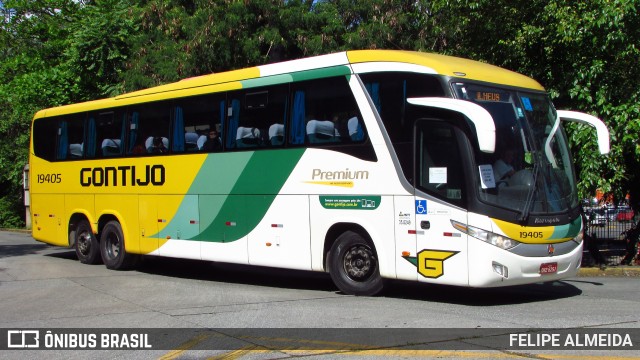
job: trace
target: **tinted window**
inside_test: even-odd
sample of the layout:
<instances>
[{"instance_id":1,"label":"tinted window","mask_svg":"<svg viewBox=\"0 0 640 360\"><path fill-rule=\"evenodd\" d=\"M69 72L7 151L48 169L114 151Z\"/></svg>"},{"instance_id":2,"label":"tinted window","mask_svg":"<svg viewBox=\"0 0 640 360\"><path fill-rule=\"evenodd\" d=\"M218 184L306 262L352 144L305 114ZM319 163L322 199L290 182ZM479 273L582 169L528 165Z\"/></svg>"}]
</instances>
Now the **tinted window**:
<instances>
[{"instance_id":1,"label":"tinted window","mask_svg":"<svg viewBox=\"0 0 640 360\"><path fill-rule=\"evenodd\" d=\"M430 194L461 206L464 205L464 172L457 139L453 125L439 121L419 121L416 125L416 187Z\"/></svg>"},{"instance_id":2,"label":"tinted window","mask_svg":"<svg viewBox=\"0 0 640 360\"><path fill-rule=\"evenodd\" d=\"M167 154L171 146L171 127L170 129L172 110L171 103L167 101L154 103L144 104L130 107L128 110L129 153L136 155L151 154Z\"/></svg>"},{"instance_id":3,"label":"tinted window","mask_svg":"<svg viewBox=\"0 0 640 360\"><path fill-rule=\"evenodd\" d=\"M56 145L57 139L56 135L58 130L58 121L54 118L45 118L36 120L33 125L33 146L35 155L46 160L53 161L56 157Z\"/></svg>"},{"instance_id":4,"label":"tinted window","mask_svg":"<svg viewBox=\"0 0 640 360\"><path fill-rule=\"evenodd\" d=\"M308 144L314 146L324 146L342 143L361 142L365 140L365 130L357 104L353 96L346 77L336 77L309 81L294 84L293 93L293 101L292 120L289 138L290 144Z\"/></svg>"},{"instance_id":5,"label":"tinted window","mask_svg":"<svg viewBox=\"0 0 640 360\"><path fill-rule=\"evenodd\" d=\"M225 95L208 95L176 100L174 110L172 143L174 152L184 152L207 151L213 152L222 151L223 132L222 125L226 112Z\"/></svg>"},{"instance_id":6,"label":"tinted window","mask_svg":"<svg viewBox=\"0 0 640 360\"><path fill-rule=\"evenodd\" d=\"M284 145L284 136L287 108L288 85L279 85L265 88L250 89L229 94L229 102L227 112L227 127L225 144L227 148L238 149L266 147L278 147Z\"/></svg>"},{"instance_id":7,"label":"tinted window","mask_svg":"<svg viewBox=\"0 0 640 360\"><path fill-rule=\"evenodd\" d=\"M112 109L89 113L87 120L86 142L84 152L87 158L114 157L123 155L125 130L124 113L123 109Z\"/></svg>"},{"instance_id":8,"label":"tinted window","mask_svg":"<svg viewBox=\"0 0 640 360\"><path fill-rule=\"evenodd\" d=\"M432 75L396 72L388 72L386 73L374 73L362 74L361 78L380 115L406 177L410 179L412 172L412 141L414 124L417 119L429 116L424 107L419 107L408 104L406 99L413 97L440 97L447 96L439 79Z\"/></svg>"}]
</instances>

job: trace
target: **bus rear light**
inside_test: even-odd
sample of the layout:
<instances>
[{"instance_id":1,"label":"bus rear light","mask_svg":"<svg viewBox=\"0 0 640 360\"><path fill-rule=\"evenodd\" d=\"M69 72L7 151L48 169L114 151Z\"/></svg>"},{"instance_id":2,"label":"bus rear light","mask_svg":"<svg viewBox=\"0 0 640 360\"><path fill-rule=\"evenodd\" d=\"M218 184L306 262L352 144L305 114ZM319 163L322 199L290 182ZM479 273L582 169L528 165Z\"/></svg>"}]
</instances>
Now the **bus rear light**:
<instances>
[{"instance_id":1,"label":"bus rear light","mask_svg":"<svg viewBox=\"0 0 640 360\"><path fill-rule=\"evenodd\" d=\"M509 274L508 273L508 267L505 266L497 262L493 261L492 264L494 272L496 272L496 273L504 278L508 278Z\"/></svg>"}]
</instances>

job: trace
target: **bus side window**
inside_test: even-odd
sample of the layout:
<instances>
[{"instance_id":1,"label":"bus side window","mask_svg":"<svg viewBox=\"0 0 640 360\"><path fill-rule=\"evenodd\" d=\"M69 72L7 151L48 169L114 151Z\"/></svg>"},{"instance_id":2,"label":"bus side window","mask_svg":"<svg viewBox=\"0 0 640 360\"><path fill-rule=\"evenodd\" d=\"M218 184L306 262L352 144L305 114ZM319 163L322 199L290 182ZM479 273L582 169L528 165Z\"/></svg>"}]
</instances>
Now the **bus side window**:
<instances>
[{"instance_id":1,"label":"bus side window","mask_svg":"<svg viewBox=\"0 0 640 360\"><path fill-rule=\"evenodd\" d=\"M94 137L97 148L93 154L97 157L114 157L121 156L123 153L125 130L124 112L120 109L115 109L98 113L92 116L95 120L95 134L89 135Z\"/></svg>"},{"instance_id":2,"label":"bus side window","mask_svg":"<svg viewBox=\"0 0 640 360\"><path fill-rule=\"evenodd\" d=\"M56 156L57 160L79 159L83 157L83 145L84 113L76 114L66 115L59 118L57 133L57 149Z\"/></svg>"},{"instance_id":3,"label":"bus side window","mask_svg":"<svg viewBox=\"0 0 640 360\"><path fill-rule=\"evenodd\" d=\"M167 101L144 104L133 107L129 109L129 132L135 132L135 142L131 143L132 133L129 134L129 153L134 154L141 152L147 154L164 154L169 152L173 140L170 136L171 132L171 119L172 113L171 102Z\"/></svg>"},{"instance_id":4,"label":"bus side window","mask_svg":"<svg viewBox=\"0 0 640 360\"><path fill-rule=\"evenodd\" d=\"M346 78L345 76L312 80L295 84L293 103L290 143L299 144L305 143L314 146L329 146L343 143L362 142L366 137L363 124L358 120L362 118Z\"/></svg>"},{"instance_id":5,"label":"bus side window","mask_svg":"<svg viewBox=\"0 0 640 360\"><path fill-rule=\"evenodd\" d=\"M464 206L465 202L464 193L465 185L464 181L465 177L457 138L454 126L445 122L433 120L419 120L416 124L416 152L415 156L417 180L416 187L430 194L441 198L460 206Z\"/></svg>"},{"instance_id":6,"label":"bus side window","mask_svg":"<svg viewBox=\"0 0 640 360\"><path fill-rule=\"evenodd\" d=\"M224 94L215 94L211 95L204 95L181 99L175 101L173 121L173 149L173 153L202 151L209 152L222 151L222 138L218 139L217 146L212 146L207 140L211 132L222 135L222 119L224 119L226 111L226 104Z\"/></svg>"},{"instance_id":7,"label":"bus side window","mask_svg":"<svg viewBox=\"0 0 640 360\"><path fill-rule=\"evenodd\" d=\"M50 161L56 160L56 150L57 138L52 134L56 134L58 127L58 123L55 118L42 118L40 119L36 119L33 124L33 147L35 156Z\"/></svg>"},{"instance_id":8,"label":"bus side window","mask_svg":"<svg viewBox=\"0 0 640 360\"><path fill-rule=\"evenodd\" d=\"M279 147L284 145L284 138L288 98L288 85L275 85L270 87L248 89L230 94L230 100L226 115L228 124L226 145L230 148L245 149L268 147Z\"/></svg>"}]
</instances>

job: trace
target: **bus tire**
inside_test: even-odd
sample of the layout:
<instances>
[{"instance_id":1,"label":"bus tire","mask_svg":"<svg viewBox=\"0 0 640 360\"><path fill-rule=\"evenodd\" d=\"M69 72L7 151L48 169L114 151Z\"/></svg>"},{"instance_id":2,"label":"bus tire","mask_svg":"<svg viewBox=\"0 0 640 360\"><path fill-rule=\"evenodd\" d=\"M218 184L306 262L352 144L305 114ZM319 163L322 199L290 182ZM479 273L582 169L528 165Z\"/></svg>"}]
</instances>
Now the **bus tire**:
<instances>
[{"instance_id":1,"label":"bus tire","mask_svg":"<svg viewBox=\"0 0 640 360\"><path fill-rule=\"evenodd\" d=\"M136 259L135 255L126 253L124 243L124 237L121 226L118 221L109 221L104 227L101 232L100 241L101 256L104 263L107 268L115 270L124 270L128 269L134 265Z\"/></svg>"},{"instance_id":2,"label":"bus tire","mask_svg":"<svg viewBox=\"0 0 640 360\"><path fill-rule=\"evenodd\" d=\"M360 234L350 231L346 231L337 238L330 251L328 264L330 276L337 287L345 294L360 296L372 296L377 294L383 289L384 283L379 271L379 264L377 256L374 249Z\"/></svg>"},{"instance_id":3,"label":"bus tire","mask_svg":"<svg viewBox=\"0 0 640 360\"><path fill-rule=\"evenodd\" d=\"M86 220L81 220L76 227L74 236L75 250L77 256L80 262L84 264L97 264L101 261L100 246L98 241L88 221Z\"/></svg>"}]
</instances>

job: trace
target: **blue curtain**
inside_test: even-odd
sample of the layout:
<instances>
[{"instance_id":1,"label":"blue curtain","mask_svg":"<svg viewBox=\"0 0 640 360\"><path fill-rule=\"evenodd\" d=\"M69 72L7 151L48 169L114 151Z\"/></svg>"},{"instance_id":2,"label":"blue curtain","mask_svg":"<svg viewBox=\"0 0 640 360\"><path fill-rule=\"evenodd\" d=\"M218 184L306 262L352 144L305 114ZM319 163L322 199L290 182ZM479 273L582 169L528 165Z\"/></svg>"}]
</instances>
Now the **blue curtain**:
<instances>
[{"instance_id":1,"label":"blue curtain","mask_svg":"<svg viewBox=\"0 0 640 360\"><path fill-rule=\"evenodd\" d=\"M85 155L89 158L95 158L96 142L96 136L97 138L95 119L91 116L88 121L87 142L86 150Z\"/></svg>"},{"instance_id":2,"label":"blue curtain","mask_svg":"<svg viewBox=\"0 0 640 360\"><path fill-rule=\"evenodd\" d=\"M139 116L138 112L133 112L132 115L130 124L129 137L129 142L128 153L132 153L136 143L138 135L139 120Z\"/></svg>"},{"instance_id":3,"label":"blue curtain","mask_svg":"<svg viewBox=\"0 0 640 360\"><path fill-rule=\"evenodd\" d=\"M369 94L378 112L379 114L381 110L380 93L379 95L380 84L376 82L372 83L368 83L364 85Z\"/></svg>"},{"instance_id":4,"label":"blue curtain","mask_svg":"<svg viewBox=\"0 0 640 360\"><path fill-rule=\"evenodd\" d=\"M174 124L173 129L173 140L172 142L173 150L177 152L184 152L185 146L185 135L184 124L183 109L180 107L176 107L175 112Z\"/></svg>"},{"instance_id":5,"label":"blue curtain","mask_svg":"<svg viewBox=\"0 0 640 360\"><path fill-rule=\"evenodd\" d=\"M125 139L127 131L126 113L125 112L122 116L122 122L120 139L119 154L123 154L125 148Z\"/></svg>"},{"instance_id":6,"label":"blue curtain","mask_svg":"<svg viewBox=\"0 0 640 360\"><path fill-rule=\"evenodd\" d=\"M304 91L296 91L294 98L293 110L291 126L290 141L293 144L304 144L305 135L306 131L305 126L305 95Z\"/></svg>"},{"instance_id":7,"label":"blue curtain","mask_svg":"<svg viewBox=\"0 0 640 360\"><path fill-rule=\"evenodd\" d=\"M229 128L227 134L227 139L226 144L228 148L233 148L235 144L235 140L237 132L239 125L240 101L234 98L231 103L232 110L232 114L229 120Z\"/></svg>"},{"instance_id":8,"label":"blue curtain","mask_svg":"<svg viewBox=\"0 0 640 360\"><path fill-rule=\"evenodd\" d=\"M360 141L364 139L364 133L361 122L359 120L358 122L356 134L356 138L359 142Z\"/></svg>"},{"instance_id":9,"label":"blue curtain","mask_svg":"<svg viewBox=\"0 0 640 360\"><path fill-rule=\"evenodd\" d=\"M60 124L58 138L59 138L58 145L58 159L62 160L67 158L68 150L69 146L68 133L68 125L66 121L62 121Z\"/></svg>"},{"instance_id":10,"label":"blue curtain","mask_svg":"<svg viewBox=\"0 0 640 360\"><path fill-rule=\"evenodd\" d=\"M225 134L225 101L221 100L219 104L220 117L219 120L221 127L219 134L220 138L222 144L224 144ZM215 124L214 122L214 126L215 128Z\"/></svg>"}]
</instances>

